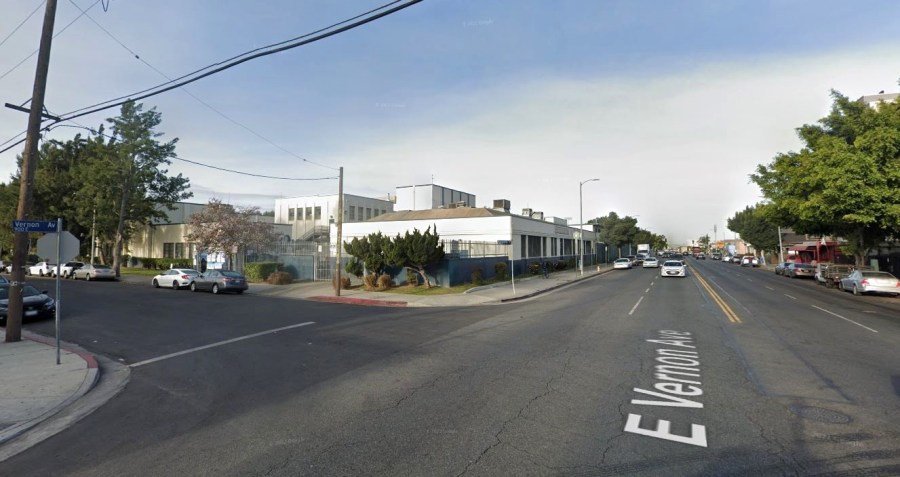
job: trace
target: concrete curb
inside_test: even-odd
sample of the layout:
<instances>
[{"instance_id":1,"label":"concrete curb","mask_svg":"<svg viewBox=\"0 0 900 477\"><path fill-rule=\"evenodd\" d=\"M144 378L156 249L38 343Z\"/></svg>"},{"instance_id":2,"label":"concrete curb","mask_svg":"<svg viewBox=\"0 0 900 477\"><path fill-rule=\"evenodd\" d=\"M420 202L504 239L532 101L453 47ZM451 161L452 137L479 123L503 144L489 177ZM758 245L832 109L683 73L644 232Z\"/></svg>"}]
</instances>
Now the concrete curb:
<instances>
[{"instance_id":1,"label":"concrete curb","mask_svg":"<svg viewBox=\"0 0 900 477\"><path fill-rule=\"evenodd\" d=\"M404 301L395 301L357 298L330 296L314 296L307 298L307 300L324 302L348 304L374 306L397 307L404 307L408 306L408 303Z\"/></svg>"},{"instance_id":2,"label":"concrete curb","mask_svg":"<svg viewBox=\"0 0 900 477\"><path fill-rule=\"evenodd\" d=\"M85 360L88 368L83 381L78 390L60 403L37 417L5 429L0 435L0 445L13 439L50 418L78 400L90 391L97 383L99 379L99 369L97 361L93 355L73 345L61 342L60 349L76 355ZM53 339L22 330L22 338L55 347L57 342Z\"/></svg>"},{"instance_id":3,"label":"concrete curb","mask_svg":"<svg viewBox=\"0 0 900 477\"><path fill-rule=\"evenodd\" d=\"M526 299L554 290L576 283L593 278L612 272L615 269L610 269L601 271L589 276L583 277L564 283L530 293L525 295L502 299L499 300L500 303L507 303Z\"/></svg>"}]
</instances>

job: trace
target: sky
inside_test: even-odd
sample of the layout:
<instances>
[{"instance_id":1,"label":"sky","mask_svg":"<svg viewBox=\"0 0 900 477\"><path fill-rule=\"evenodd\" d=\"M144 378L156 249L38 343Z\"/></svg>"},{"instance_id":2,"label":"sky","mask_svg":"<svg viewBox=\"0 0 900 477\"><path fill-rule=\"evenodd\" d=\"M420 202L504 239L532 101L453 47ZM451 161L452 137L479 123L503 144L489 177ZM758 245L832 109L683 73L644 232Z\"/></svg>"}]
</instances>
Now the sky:
<instances>
[{"instance_id":1,"label":"sky","mask_svg":"<svg viewBox=\"0 0 900 477\"><path fill-rule=\"evenodd\" d=\"M900 2L811 0L621 1L593 0L427 0L366 25L304 46L244 63L181 88L141 101L162 114L161 140L180 139L169 172L189 177L194 203L216 198L232 204L271 210L277 197L337 194L337 167L345 168L344 193L382 198L400 186L433 183L477 195L477 206L491 206L494 199L510 199L513 211L529 208L576 223L613 212L638 218L638 226L668 236L670 244L685 244L704 235L733 238L725 223L736 212L765 199L748 176L778 154L802 148L794 129L816 121L830 111L832 89L850 97L900 90ZM51 113L64 113L150 87L216 62L256 48L294 38L383 5L389 0L271 0L263 3L226 0L59 0L45 103ZM39 0L4 0L0 29L0 102L22 104L31 96L39 37L44 8ZM0 108L0 143L26 130L27 114ZM21 146L0 155L0 181L15 173ZM119 112L113 109L76 119L77 125L96 127ZM81 129L59 126L46 137L67 140ZM242 172L301 180L254 178Z\"/></svg>"}]
</instances>

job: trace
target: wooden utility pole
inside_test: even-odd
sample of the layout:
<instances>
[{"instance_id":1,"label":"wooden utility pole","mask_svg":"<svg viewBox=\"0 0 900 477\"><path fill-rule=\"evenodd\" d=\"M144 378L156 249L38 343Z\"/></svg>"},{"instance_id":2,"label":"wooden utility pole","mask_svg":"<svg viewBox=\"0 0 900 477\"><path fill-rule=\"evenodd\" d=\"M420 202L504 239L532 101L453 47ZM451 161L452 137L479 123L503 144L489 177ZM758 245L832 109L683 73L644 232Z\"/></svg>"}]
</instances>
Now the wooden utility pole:
<instances>
[{"instance_id":1,"label":"wooden utility pole","mask_svg":"<svg viewBox=\"0 0 900 477\"><path fill-rule=\"evenodd\" d=\"M334 285L335 289L335 296L340 296L341 286L341 266L342 236L343 210L343 167L339 167L339 188L338 207L336 231L337 236L335 265L336 277Z\"/></svg>"},{"instance_id":2,"label":"wooden utility pole","mask_svg":"<svg viewBox=\"0 0 900 477\"><path fill-rule=\"evenodd\" d=\"M50 54L57 4L57 0L47 0L37 63L27 131L26 142L21 169L19 198L16 216L18 220L28 219L31 212L33 197L33 185L47 79L48 75ZM21 340L22 313L23 309L22 290L24 283L24 266L29 248L28 232L16 232L15 235L11 286L9 290L9 302L5 342L16 342Z\"/></svg>"}]
</instances>

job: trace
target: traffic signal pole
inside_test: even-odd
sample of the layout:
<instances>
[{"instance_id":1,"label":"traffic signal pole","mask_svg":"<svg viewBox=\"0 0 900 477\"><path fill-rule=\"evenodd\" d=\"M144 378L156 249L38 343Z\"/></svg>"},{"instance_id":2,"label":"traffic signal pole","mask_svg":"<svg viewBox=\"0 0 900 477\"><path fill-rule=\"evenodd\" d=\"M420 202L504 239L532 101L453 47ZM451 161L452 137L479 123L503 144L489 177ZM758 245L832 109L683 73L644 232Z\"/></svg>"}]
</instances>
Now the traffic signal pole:
<instances>
[{"instance_id":1,"label":"traffic signal pole","mask_svg":"<svg viewBox=\"0 0 900 477\"><path fill-rule=\"evenodd\" d=\"M33 198L33 185L36 162L48 72L53 31L57 4L57 0L47 0L37 63L26 138L26 142L21 169L19 197L16 218L20 220L26 220L31 212ZM21 294L24 283L24 266L29 247L29 237L27 232L15 232L12 277L9 292L9 302L5 342L16 342L21 340L22 310L23 303Z\"/></svg>"}]
</instances>

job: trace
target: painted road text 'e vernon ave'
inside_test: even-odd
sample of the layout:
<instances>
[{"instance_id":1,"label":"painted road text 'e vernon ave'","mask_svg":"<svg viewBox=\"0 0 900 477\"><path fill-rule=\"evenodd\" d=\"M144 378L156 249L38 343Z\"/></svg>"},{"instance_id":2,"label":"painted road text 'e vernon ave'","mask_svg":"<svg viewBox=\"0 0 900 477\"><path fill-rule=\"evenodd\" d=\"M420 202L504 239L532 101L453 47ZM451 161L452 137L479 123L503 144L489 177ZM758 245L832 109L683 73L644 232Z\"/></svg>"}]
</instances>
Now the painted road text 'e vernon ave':
<instances>
[{"instance_id":1,"label":"painted road text 'e vernon ave'","mask_svg":"<svg viewBox=\"0 0 900 477\"><path fill-rule=\"evenodd\" d=\"M684 408L703 408L703 403L689 399L703 395L700 381L699 356L690 333L668 330L660 330L658 338L645 341L668 346L656 350L654 373L655 382L652 390L634 388L634 392L658 398L657 400L641 399L632 399L631 403L636 405ZM647 429L640 427L643 415L629 413L624 431L647 436L703 447L707 446L705 426L691 423L691 433L687 436L671 433L671 421L659 419L655 429Z\"/></svg>"}]
</instances>

